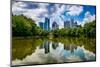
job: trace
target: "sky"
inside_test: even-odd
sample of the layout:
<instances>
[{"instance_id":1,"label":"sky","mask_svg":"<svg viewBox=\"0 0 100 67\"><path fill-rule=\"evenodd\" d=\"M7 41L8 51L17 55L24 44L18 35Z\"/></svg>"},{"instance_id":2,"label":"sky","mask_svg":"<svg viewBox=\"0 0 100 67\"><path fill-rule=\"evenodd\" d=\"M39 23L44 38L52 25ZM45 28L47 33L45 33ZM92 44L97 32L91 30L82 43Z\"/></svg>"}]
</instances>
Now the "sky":
<instances>
[{"instance_id":1,"label":"sky","mask_svg":"<svg viewBox=\"0 0 100 67\"><path fill-rule=\"evenodd\" d=\"M73 18L74 18L75 21L77 21L78 25L82 25L82 26L86 23L88 23L94 21L96 18L96 8L95 6L83 5L79 5L67 4L63 4L59 3L61 4L51 3L44 3L25 1L21 2L23 1L13 1L12 4L12 11L13 15L19 15L23 14L25 16L34 20L35 20L35 21L38 26L39 22L43 22L45 21L44 18L46 17L50 18L50 28L51 26L54 21L57 22L58 26L59 24L59 28L63 28L64 26L64 21L69 20Z\"/></svg>"}]
</instances>

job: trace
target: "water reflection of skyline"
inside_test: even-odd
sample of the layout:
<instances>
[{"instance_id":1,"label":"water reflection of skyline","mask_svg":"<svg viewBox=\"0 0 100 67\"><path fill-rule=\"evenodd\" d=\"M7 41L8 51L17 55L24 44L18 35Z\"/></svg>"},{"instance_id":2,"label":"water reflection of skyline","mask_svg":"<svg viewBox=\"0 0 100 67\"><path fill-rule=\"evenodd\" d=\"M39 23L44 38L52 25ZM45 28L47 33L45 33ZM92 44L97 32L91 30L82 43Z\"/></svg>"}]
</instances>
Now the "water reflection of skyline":
<instances>
[{"instance_id":1,"label":"water reflection of skyline","mask_svg":"<svg viewBox=\"0 0 100 67\"><path fill-rule=\"evenodd\" d=\"M59 43L55 42L51 42L50 44L50 41L45 41L42 43L44 44L40 46L40 49L44 49L45 50L45 54L49 53L50 51L50 45L52 45L52 49L56 50L57 47L59 47ZM73 52L74 54L74 50L77 49L77 46L72 44L68 45L66 44L64 45L63 43L64 50L70 50L72 54Z\"/></svg>"},{"instance_id":2,"label":"water reflection of skyline","mask_svg":"<svg viewBox=\"0 0 100 67\"><path fill-rule=\"evenodd\" d=\"M66 45L68 44L63 44L59 42L58 44L58 42L44 41L42 45L38 46L35 51L36 52L34 52L30 55L26 56L23 60L18 59L13 61L13 65L14 63L16 66L16 61L18 66L18 64L27 64L25 63L33 64L37 64L52 63L57 63L68 62L83 61L91 61L95 60L95 54L94 53L89 51L84 48L84 46L77 46L73 44L70 44ZM19 60L21 62L18 63Z\"/></svg>"},{"instance_id":3,"label":"water reflection of skyline","mask_svg":"<svg viewBox=\"0 0 100 67\"><path fill-rule=\"evenodd\" d=\"M49 53L50 51L50 45L51 43L49 41L45 41L44 40L43 45L40 46L40 49L44 49L45 50L45 54ZM59 46L58 43L52 42L52 47L54 49L55 49Z\"/></svg>"}]
</instances>

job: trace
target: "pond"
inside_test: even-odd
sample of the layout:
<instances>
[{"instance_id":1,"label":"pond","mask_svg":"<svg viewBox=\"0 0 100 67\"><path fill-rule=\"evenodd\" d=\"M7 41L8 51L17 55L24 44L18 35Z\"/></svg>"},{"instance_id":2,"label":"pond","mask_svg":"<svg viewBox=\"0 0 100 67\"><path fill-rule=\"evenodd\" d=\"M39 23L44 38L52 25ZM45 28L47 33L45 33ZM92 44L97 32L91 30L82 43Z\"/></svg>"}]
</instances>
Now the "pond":
<instances>
[{"instance_id":1,"label":"pond","mask_svg":"<svg viewBox=\"0 0 100 67\"><path fill-rule=\"evenodd\" d=\"M70 37L66 38L52 38L54 39L40 38L41 39L37 38L19 38L16 37L12 38L12 65L21 65L34 64L32 65L39 64L45 64L60 63L75 62L90 61L95 61L96 59L95 52L96 54L96 40L92 38L68 38Z\"/></svg>"}]
</instances>

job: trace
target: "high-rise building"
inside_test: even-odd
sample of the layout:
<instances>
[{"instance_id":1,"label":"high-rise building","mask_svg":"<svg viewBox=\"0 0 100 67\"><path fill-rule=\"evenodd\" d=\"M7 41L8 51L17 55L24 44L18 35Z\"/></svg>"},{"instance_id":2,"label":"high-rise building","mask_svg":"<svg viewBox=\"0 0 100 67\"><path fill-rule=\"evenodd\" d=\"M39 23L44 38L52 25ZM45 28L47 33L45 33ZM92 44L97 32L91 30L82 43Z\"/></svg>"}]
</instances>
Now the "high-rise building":
<instances>
[{"instance_id":1,"label":"high-rise building","mask_svg":"<svg viewBox=\"0 0 100 67\"><path fill-rule=\"evenodd\" d=\"M39 22L39 26L43 29L44 29L44 23L43 22Z\"/></svg>"},{"instance_id":2,"label":"high-rise building","mask_svg":"<svg viewBox=\"0 0 100 67\"><path fill-rule=\"evenodd\" d=\"M77 23L78 22L74 21L73 17L70 21L65 21L64 24L64 28L76 28L77 27Z\"/></svg>"},{"instance_id":3,"label":"high-rise building","mask_svg":"<svg viewBox=\"0 0 100 67\"><path fill-rule=\"evenodd\" d=\"M72 18L70 23L70 27L73 28L74 24L74 19Z\"/></svg>"},{"instance_id":4,"label":"high-rise building","mask_svg":"<svg viewBox=\"0 0 100 67\"><path fill-rule=\"evenodd\" d=\"M46 17L45 19L44 28L46 30L50 30L50 19Z\"/></svg>"},{"instance_id":5,"label":"high-rise building","mask_svg":"<svg viewBox=\"0 0 100 67\"><path fill-rule=\"evenodd\" d=\"M72 27L76 28L77 26L77 22L78 21L74 22L74 26Z\"/></svg>"},{"instance_id":6,"label":"high-rise building","mask_svg":"<svg viewBox=\"0 0 100 67\"><path fill-rule=\"evenodd\" d=\"M59 25L55 22L53 22L52 25L52 30L54 30L59 29Z\"/></svg>"},{"instance_id":7,"label":"high-rise building","mask_svg":"<svg viewBox=\"0 0 100 67\"><path fill-rule=\"evenodd\" d=\"M73 20L75 19L71 19L71 28L76 28L77 26L77 22L75 21Z\"/></svg>"},{"instance_id":8,"label":"high-rise building","mask_svg":"<svg viewBox=\"0 0 100 67\"><path fill-rule=\"evenodd\" d=\"M70 21L65 21L64 24L64 28L70 28Z\"/></svg>"}]
</instances>

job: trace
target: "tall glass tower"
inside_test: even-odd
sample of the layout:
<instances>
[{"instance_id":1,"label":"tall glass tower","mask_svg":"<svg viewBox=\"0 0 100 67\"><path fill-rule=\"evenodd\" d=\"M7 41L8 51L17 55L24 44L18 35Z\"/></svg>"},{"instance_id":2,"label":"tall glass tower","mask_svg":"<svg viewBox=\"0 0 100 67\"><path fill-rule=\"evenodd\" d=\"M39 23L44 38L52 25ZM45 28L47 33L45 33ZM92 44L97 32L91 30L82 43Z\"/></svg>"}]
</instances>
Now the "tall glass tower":
<instances>
[{"instance_id":1,"label":"tall glass tower","mask_svg":"<svg viewBox=\"0 0 100 67\"><path fill-rule=\"evenodd\" d=\"M44 28L44 29L48 31L49 29L50 31L50 19L46 17L45 19Z\"/></svg>"},{"instance_id":2,"label":"tall glass tower","mask_svg":"<svg viewBox=\"0 0 100 67\"><path fill-rule=\"evenodd\" d=\"M39 22L39 26L43 29L44 29L44 23L43 22Z\"/></svg>"}]
</instances>

